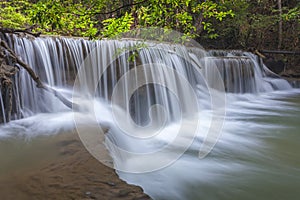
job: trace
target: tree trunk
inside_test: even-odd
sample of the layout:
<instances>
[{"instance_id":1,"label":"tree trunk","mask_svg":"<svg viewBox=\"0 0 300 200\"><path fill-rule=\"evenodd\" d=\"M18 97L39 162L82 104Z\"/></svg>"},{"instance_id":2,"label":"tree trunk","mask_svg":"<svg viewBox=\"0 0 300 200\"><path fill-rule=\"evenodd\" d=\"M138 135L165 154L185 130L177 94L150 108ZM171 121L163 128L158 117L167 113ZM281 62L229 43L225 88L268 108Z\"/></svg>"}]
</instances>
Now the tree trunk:
<instances>
[{"instance_id":1,"label":"tree trunk","mask_svg":"<svg viewBox=\"0 0 300 200\"><path fill-rule=\"evenodd\" d=\"M282 45L282 28L283 24L282 17L282 4L281 0L277 0L279 13L279 17L278 32L278 49L281 49Z\"/></svg>"}]
</instances>

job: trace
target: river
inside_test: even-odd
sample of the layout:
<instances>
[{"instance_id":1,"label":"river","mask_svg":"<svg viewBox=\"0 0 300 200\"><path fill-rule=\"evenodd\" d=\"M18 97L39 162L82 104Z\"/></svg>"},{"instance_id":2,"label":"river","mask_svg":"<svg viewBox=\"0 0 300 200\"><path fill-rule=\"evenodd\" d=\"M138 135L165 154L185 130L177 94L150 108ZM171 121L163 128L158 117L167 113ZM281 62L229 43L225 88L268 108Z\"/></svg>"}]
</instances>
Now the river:
<instances>
[{"instance_id":1,"label":"river","mask_svg":"<svg viewBox=\"0 0 300 200\"><path fill-rule=\"evenodd\" d=\"M9 40L15 50L37 72L43 81L67 99L80 106L72 110L63 105L55 96L39 89L23 70L15 81L14 92L14 120L0 126L0 178L57 159L61 155L56 141L63 142L55 137L75 132L92 155L104 164L113 165L121 179L142 187L147 194L156 200L171 199L204 200L261 199L297 199L300 195L299 187L300 183L300 90L293 88L291 84L273 74L251 53L239 51L217 51L207 52L200 48L190 48L180 45L149 43L148 47L138 51L138 58L132 62L131 52L116 54L120 49L133 49L137 41L91 41L60 38L40 38L33 40L14 36ZM110 151L111 160L104 160L98 152ZM104 128L99 141L99 127Z\"/></svg>"},{"instance_id":2,"label":"river","mask_svg":"<svg viewBox=\"0 0 300 200\"><path fill-rule=\"evenodd\" d=\"M216 199L220 200L233 199L296 199L300 194L299 188L300 182L300 131L300 90L293 89L288 91L274 92L258 95L247 94L237 95L227 95L231 102L227 107L227 113L221 136L212 151L208 156L202 159L198 158L199 143L195 142L178 160L171 165L157 171L139 174L118 172L119 176L126 181L143 187L146 193L155 199ZM15 121L0 127L1 138L0 155L1 163L0 174L4 175L35 166L46 160L53 160L59 155L53 134L64 134L74 129L72 114L67 112L58 114L43 114Z\"/></svg>"}]
</instances>

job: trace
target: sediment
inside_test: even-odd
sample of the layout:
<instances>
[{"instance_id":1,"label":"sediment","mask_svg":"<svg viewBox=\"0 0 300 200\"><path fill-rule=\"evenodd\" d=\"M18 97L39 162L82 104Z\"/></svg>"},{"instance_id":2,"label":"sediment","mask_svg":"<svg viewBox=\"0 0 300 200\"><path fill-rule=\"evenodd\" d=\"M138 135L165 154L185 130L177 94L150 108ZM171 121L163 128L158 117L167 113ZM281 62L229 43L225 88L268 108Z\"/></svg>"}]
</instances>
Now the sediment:
<instances>
[{"instance_id":1,"label":"sediment","mask_svg":"<svg viewBox=\"0 0 300 200\"><path fill-rule=\"evenodd\" d=\"M55 145L57 147L58 155L55 159L49 160L21 170L17 170L0 177L0 193L1 199L42 200L63 200L74 199L87 200L91 199L108 200L147 200L151 198L148 195L144 194L142 189L138 186L130 185L119 179L114 169L107 167L102 164L89 154L82 144L75 132L71 134L61 134L56 136Z\"/></svg>"}]
</instances>

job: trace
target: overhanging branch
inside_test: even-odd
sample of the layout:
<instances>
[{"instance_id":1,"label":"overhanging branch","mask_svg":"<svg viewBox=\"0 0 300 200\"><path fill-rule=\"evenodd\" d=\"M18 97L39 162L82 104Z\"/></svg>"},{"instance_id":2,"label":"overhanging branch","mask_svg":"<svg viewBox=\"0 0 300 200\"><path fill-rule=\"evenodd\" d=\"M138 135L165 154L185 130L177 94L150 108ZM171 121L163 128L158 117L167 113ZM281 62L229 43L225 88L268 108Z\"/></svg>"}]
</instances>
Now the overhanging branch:
<instances>
[{"instance_id":1,"label":"overhanging branch","mask_svg":"<svg viewBox=\"0 0 300 200\"><path fill-rule=\"evenodd\" d=\"M17 33L23 33L31 35L35 37L39 37L41 34L41 32L35 33L31 31L34 27L35 26L33 26L29 28L22 30L24 29L20 29L6 28L0 28L0 32L5 33L12 33L10 34Z\"/></svg>"},{"instance_id":2,"label":"overhanging branch","mask_svg":"<svg viewBox=\"0 0 300 200\"><path fill-rule=\"evenodd\" d=\"M6 42L0 39L0 47L4 48L7 52L8 51L10 58L14 60L15 62L15 64L17 64L26 70L27 72L37 85L37 87L45 90L53 94L64 104L68 107L72 109L73 108L78 108L78 106L74 104L59 93L54 89L43 83L40 79L35 73L29 65L28 65L20 59L18 57L14 52L8 45Z\"/></svg>"},{"instance_id":3,"label":"overhanging branch","mask_svg":"<svg viewBox=\"0 0 300 200\"><path fill-rule=\"evenodd\" d=\"M144 0L142 1L130 4L126 4L122 6L117 8L114 10L107 12L96 12L93 14L97 14L104 15L111 14L116 12L127 7L129 7L141 4L146 2L149 0Z\"/></svg>"}]
</instances>

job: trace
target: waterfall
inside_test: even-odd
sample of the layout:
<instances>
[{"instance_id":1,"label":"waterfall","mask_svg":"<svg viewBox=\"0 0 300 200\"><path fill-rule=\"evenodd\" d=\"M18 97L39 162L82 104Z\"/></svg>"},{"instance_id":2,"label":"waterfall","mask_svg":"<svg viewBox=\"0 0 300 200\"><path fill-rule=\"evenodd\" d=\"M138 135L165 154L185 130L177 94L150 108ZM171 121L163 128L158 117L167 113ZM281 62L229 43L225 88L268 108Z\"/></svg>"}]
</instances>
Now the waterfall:
<instances>
[{"instance_id":1,"label":"waterfall","mask_svg":"<svg viewBox=\"0 0 300 200\"><path fill-rule=\"evenodd\" d=\"M299 195L296 191L299 184L299 143L299 102L300 89L291 89L300 83L292 83L280 78L263 65L262 60L254 54L237 50L212 50L206 51L200 47L150 41L140 41L131 39L90 41L82 39L52 37L30 38L13 35L0 35L24 62L29 64L42 81L58 93L51 93L38 87L23 68L12 78L12 90L7 91L0 79L0 121L8 122L9 118L6 112L9 96L12 95L12 122L0 125L0 139L12 136L6 144L23 151L18 145L20 140L42 135L52 135L57 133L76 132L85 148L101 163L114 168L122 180L139 186L154 199L269 199L275 195L282 199L296 199ZM64 105L56 96L60 95L79 106L72 110ZM5 150L2 156L10 158L11 154ZM19 157L13 154L16 164L20 164ZM17 144L9 143L17 138ZM54 150L42 147L48 151ZM108 151L110 156L104 155Z\"/></svg>"},{"instance_id":2,"label":"waterfall","mask_svg":"<svg viewBox=\"0 0 300 200\"><path fill-rule=\"evenodd\" d=\"M6 123L6 118L4 106L3 95L2 96L1 84L0 86L0 104L1 108L0 106L1 113L0 114L1 114L0 121L4 121L2 122Z\"/></svg>"},{"instance_id":3,"label":"waterfall","mask_svg":"<svg viewBox=\"0 0 300 200\"><path fill-rule=\"evenodd\" d=\"M207 58L215 62L222 76L226 90L227 92L236 93L253 93L266 92L276 90L290 89L291 85L285 80L281 79L276 75L269 70L267 68L257 56L253 54L248 52L243 52L238 50L232 51L212 50L208 52L211 57Z\"/></svg>"},{"instance_id":4,"label":"waterfall","mask_svg":"<svg viewBox=\"0 0 300 200\"><path fill-rule=\"evenodd\" d=\"M169 121L176 120L180 108L186 109L190 106L174 104L174 96L166 87L172 86L177 94L184 96L187 89L178 82L176 75L162 66L166 66L180 73L194 89L209 82L212 86L215 81L216 73L221 74L226 92L233 93L256 93L288 88L292 87L287 81L269 76L270 73L257 57L251 53L239 51L219 51L213 50L206 53L203 49L186 47L181 45L146 43L146 48L133 51L128 51L136 46L138 41L123 40L112 40L90 41L82 39L61 38L57 37L31 39L14 35L6 35L7 42L21 58L26 63L38 74L42 81L63 93L64 89L72 87L77 74L82 64L91 65L79 77L82 86L81 90L88 97L96 89L96 95L110 101L114 87L125 73L139 66L144 66L136 76L135 80L126 80L120 89L120 97L128 99L131 105L125 105L125 109L130 112L135 121L141 124L147 124L148 116L145 111L155 104L159 104L167 109ZM52 95L36 87L34 83L26 72L21 69L15 80L13 95L15 106L12 118L16 119L43 112L57 112L67 108ZM129 82L133 86L146 79L150 84L139 87L130 95L127 90ZM93 59L86 61L87 55L93 53ZM165 87L159 86L155 82L165 83ZM153 63L160 64L160 67L153 67ZM191 112L189 109L183 112ZM2 108L4 102L1 100ZM161 117L157 115L157 120ZM115 102L121 104L123 102Z\"/></svg>"}]
</instances>

